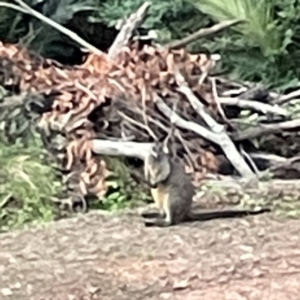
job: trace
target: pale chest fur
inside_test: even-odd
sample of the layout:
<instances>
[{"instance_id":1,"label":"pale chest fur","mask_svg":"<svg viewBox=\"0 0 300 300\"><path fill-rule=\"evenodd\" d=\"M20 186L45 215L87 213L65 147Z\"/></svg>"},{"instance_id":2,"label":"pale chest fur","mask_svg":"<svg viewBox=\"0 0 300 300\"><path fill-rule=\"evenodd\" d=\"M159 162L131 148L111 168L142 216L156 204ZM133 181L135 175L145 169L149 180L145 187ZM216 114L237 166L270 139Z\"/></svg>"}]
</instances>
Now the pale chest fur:
<instances>
[{"instance_id":1,"label":"pale chest fur","mask_svg":"<svg viewBox=\"0 0 300 300\"><path fill-rule=\"evenodd\" d=\"M151 194L153 199L156 204L156 205L159 209L163 209L164 205L169 202L169 191L167 187L163 185L158 185L158 187L154 189L151 189Z\"/></svg>"}]
</instances>

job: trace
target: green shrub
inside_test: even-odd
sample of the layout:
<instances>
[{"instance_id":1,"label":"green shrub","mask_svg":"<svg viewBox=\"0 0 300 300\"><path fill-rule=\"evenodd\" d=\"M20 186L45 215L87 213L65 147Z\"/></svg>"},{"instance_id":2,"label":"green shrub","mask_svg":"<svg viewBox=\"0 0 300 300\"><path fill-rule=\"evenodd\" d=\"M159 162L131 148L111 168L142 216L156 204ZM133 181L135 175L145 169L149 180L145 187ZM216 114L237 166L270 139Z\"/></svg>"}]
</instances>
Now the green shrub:
<instances>
[{"instance_id":1,"label":"green shrub","mask_svg":"<svg viewBox=\"0 0 300 300\"><path fill-rule=\"evenodd\" d=\"M195 8L211 17L215 21L221 21L240 18L244 19L246 23L232 28L224 33L203 42L207 48L222 55L223 68L230 72L235 78L253 81L261 81L267 85L284 89L298 84L298 79L300 75L300 69L295 63L300 55L300 51L297 45L300 37L300 27L299 23L300 13L300 5L299 1L291 0L278 1L262 0L232 0L228 1L214 0L189 0L195 7Z\"/></svg>"},{"instance_id":2,"label":"green shrub","mask_svg":"<svg viewBox=\"0 0 300 300\"><path fill-rule=\"evenodd\" d=\"M51 199L57 195L61 189L61 185L56 176L54 169L44 161L45 156L41 146L38 142L31 142L29 146L25 148L22 144L17 142L15 145L11 145L0 143L0 163L1 167L0 172L0 230L7 230L10 228L19 228L29 223L41 223L50 221L55 218L55 208Z\"/></svg>"},{"instance_id":3,"label":"green shrub","mask_svg":"<svg viewBox=\"0 0 300 300\"><path fill-rule=\"evenodd\" d=\"M142 203L150 200L149 191L144 189L143 185L139 185L134 179L130 173L130 166L127 165L122 158L111 158L107 157L106 160L109 169L112 173L107 180L109 187L108 191L106 195L103 199L99 199L93 207L107 210L112 211L118 210L126 208L131 208L137 206Z\"/></svg>"}]
</instances>

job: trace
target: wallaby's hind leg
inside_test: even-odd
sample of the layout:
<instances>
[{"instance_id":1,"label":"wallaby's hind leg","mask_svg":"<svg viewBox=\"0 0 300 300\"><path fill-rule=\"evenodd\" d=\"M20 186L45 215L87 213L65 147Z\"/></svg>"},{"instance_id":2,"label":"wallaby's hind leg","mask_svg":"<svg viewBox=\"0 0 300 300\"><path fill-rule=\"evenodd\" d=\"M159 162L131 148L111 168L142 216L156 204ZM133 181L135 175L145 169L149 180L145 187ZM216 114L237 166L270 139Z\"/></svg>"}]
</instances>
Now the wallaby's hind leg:
<instances>
[{"instance_id":1,"label":"wallaby's hind leg","mask_svg":"<svg viewBox=\"0 0 300 300\"><path fill-rule=\"evenodd\" d=\"M168 227L174 225L174 222L171 210L169 204L170 203L165 203L163 210L161 210L164 216L164 218L158 218L154 220L150 221L145 221L145 223L144 223L146 227L155 227L153 226L160 227Z\"/></svg>"},{"instance_id":2,"label":"wallaby's hind leg","mask_svg":"<svg viewBox=\"0 0 300 300\"><path fill-rule=\"evenodd\" d=\"M156 218L161 219L161 218L165 218L165 214L163 209L162 208L158 208L158 211L154 212L156 211L145 211L141 213L141 216L144 218L152 219Z\"/></svg>"},{"instance_id":3,"label":"wallaby's hind leg","mask_svg":"<svg viewBox=\"0 0 300 300\"><path fill-rule=\"evenodd\" d=\"M162 202L157 202L156 205L156 209L159 211L155 212L145 211L141 214L143 218L147 218L151 219L156 218L162 219L160 218L165 218L166 215L165 212Z\"/></svg>"}]
</instances>

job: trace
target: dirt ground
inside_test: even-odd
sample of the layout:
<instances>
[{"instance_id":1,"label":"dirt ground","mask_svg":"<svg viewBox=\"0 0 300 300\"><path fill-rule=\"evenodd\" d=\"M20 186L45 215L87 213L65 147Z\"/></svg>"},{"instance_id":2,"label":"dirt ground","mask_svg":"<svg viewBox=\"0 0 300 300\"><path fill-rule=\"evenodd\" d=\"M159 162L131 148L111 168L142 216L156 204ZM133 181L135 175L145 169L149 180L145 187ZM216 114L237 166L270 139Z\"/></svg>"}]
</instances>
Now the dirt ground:
<instances>
[{"instance_id":1,"label":"dirt ground","mask_svg":"<svg viewBox=\"0 0 300 300\"><path fill-rule=\"evenodd\" d=\"M281 220L269 214L248 217L240 219L215 220L201 223L197 222L168 228L145 228L137 213L129 212L118 215L105 215L93 212L70 219L57 222L38 229L29 229L0 235L0 299L33 300L68 299L72 300L111 299L117 300L180 299L191 300L195 299L242 300L247 299L256 300L299 299L300 267L300 220Z\"/></svg>"}]
</instances>

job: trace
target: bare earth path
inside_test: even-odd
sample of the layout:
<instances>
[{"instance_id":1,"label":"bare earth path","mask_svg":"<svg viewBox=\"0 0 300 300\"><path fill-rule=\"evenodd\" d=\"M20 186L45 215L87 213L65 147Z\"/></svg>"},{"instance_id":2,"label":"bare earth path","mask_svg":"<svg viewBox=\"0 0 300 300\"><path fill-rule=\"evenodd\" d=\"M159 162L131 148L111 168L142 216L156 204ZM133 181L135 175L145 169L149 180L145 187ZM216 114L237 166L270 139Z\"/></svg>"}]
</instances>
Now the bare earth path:
<instances>
[{"instance_id":1,"label":"bare earth path","mask_svg":"<svg viewBox=\"0 0 300 300\"><path fill-rule=\"evenodd\" d=\"M18 232L0 235L0 299L36 300L47 299L125 299L193 299L236 300L249 299L254 300L299 299L300 269L300 221L294 220L280 221L269 214L241 219L215 220L203 223L197 222L166 229L152 228L145 228L137 215L129 214L110 216L91 213L72 219L60 221L41 229L29 229Z\"/></svg>"}]
</instances>

